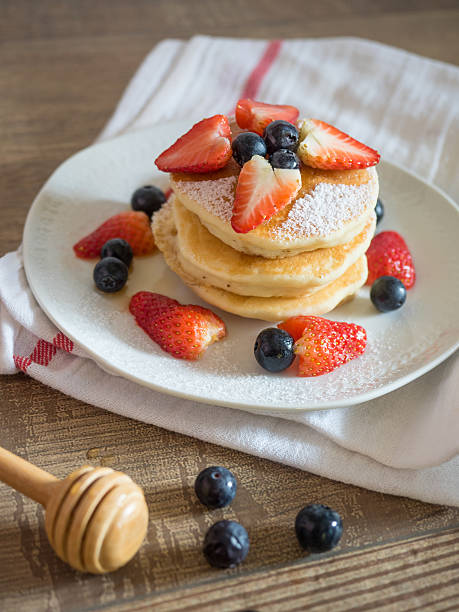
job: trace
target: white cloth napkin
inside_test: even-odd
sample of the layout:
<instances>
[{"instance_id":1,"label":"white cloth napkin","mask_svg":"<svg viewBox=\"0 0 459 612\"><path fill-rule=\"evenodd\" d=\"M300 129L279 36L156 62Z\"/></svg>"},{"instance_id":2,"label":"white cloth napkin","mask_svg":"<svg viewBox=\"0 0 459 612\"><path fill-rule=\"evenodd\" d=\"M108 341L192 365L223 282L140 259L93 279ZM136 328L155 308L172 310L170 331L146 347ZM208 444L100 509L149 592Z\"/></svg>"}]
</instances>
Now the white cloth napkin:
<instances>
[{"instance_id":1,"label":"white cloth napkin","mask_svg":"<svg viewBox=\"0 0 459 612\"><path fill-rule=\"evenodd\" d=\"M383 397L358 406L279 417L256 415L237 410L205 405L157 393L103 371L81 350L56 329L41 311L27 286L20 250L0 259L0 373L14 373L19 369L50 386L86 402L126 416L313 472L330 478L397 495L404 495L435 503L459 505L459 360L457 354L418 380ZM141 65L99 139L108 139L126 131L169 120L188 119L190 123L216 113L230 113L240 97L247 96L266 101L296 105L304 116L318 116L379 149L386 158L412 168L459 200L459 175L456 171L459 148L459 69L373 42L347 38L279 41L228 39L197 36L188 42L167 39L154 48Z\"/></svg>"}]
</instances>

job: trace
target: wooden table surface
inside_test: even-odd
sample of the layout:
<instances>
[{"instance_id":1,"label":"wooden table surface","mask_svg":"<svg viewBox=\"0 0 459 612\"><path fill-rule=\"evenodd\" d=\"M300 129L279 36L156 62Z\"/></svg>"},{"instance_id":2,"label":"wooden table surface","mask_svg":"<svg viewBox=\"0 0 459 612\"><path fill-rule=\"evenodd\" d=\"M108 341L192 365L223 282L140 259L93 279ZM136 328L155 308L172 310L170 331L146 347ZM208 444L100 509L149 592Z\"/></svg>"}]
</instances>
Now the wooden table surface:
<instances>
[{"instance_id":1,"label":"wooden table surface","mask_svg":"<svg viewBox=\"0 0 459 612\"><path fill-rule=\"evenodd\" d=\"M459 610L459 510L364 490L116 416L70 398L21 374L0 379L0 444L61 477L86 462L111 466L127 472L145 489L151 516L147 541L133 562L114 574L102 577L76 574L53 555L44 532L42 511L35 503L0 484L0 610L164 610L235 611L250 608L260 611L315 610ZM19 246L25 215L38 189L60 162L95 139L141 59L163 37L189 37L196 33L231 36L275 37L360 36L395 45L443 61L459 63L459 0L400 2L396 0L251 1L247 0L132 0L0 0L0 255ZM293 523L297 510L310 501L325 502L342 513L345 529L340 547L325 555L304 556L294 538ZM252 549L245 563L237 570L221 571L208 567L200 550L205 529L221 517L236 518L249 529ZM233 506L209 513L196 501L192 488L195 476L205 465L226 465L239 477L240 489Z\"/></svg>"}]
</instances>

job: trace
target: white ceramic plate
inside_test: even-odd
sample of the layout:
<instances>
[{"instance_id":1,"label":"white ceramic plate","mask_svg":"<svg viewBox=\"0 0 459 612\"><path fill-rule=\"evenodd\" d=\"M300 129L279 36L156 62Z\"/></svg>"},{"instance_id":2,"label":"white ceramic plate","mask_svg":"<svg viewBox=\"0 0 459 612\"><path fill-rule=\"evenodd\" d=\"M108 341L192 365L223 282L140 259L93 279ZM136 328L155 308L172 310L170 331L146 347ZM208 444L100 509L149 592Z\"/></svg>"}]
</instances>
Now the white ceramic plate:
<instances>
[{"instance_id":1,"label":"white ceramic plate","mask_svg":"<svg viewBox=\"0 0 459 612\"><path fill-rule=\"evenodd\" d=\"M386 162L379 164L380 191L387 213L379 229L395 229L404 236L413 254L417 272L417 281L402 309L388 314L378 313L370 302L368 288L362 289L354 300L332 312L330 318L355 322L364 326L368 334L368 346L364 355L327 375L312 379L299 378L289 374L269 374L259 368L253 356L253 345L258 332L269 324L261 321L244 319L216 310L225 321L229 332L225 340L211 346L199 362L189 362L174 359L160 350L135 323L128 311L129 297L138 290L150 290L166 294L184 303L203 303L164 264L161 254L136 259L125 289L117 295L103 295L95 290L92 279L93 262L76 259L71 245L110 216L128 208L131 194L140 185L151 183L167 188L167 177L157 171L153 159L189 126L175 123L135 132L81 151L60 166L39 193L28 215L24 232L24 258L27 277L36 299L53 322L106 369L146 386L171 394L205 402L250 410L277 411L314 410L359 403L389 392L422 375L450 355L459 345L458 309L459 305L459 216L457 207L448 197L416 176Z\"/></svg>"}]
</instances>

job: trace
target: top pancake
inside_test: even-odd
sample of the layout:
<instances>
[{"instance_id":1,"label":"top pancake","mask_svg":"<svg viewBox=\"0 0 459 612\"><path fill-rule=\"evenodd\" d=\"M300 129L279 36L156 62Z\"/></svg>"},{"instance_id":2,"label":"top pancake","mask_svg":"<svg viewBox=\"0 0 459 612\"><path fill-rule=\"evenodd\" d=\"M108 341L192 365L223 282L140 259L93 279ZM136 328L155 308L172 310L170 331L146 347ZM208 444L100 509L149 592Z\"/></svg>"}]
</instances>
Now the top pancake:
<instances>
[{"instance_id":1,"label":"top pancake","mask_svg":"<svg viewBox=\"0 0 459 612\"><path fill-rule=\"evenodd\" d=\"M348 242L363 230L373 212L378 196L378 179L375 167L357 170L321 170L301 165L302 186L295 200L270 219L246 234L238 234L231 227L232 210L240 167L232 158L225 168L215 172L200 174L171 173L171 186L176 196L183 205L197 215L204 226L219 239L239 251L268 258L285 257L307 251L334 246Z\"/></svg>"}]
</instances>

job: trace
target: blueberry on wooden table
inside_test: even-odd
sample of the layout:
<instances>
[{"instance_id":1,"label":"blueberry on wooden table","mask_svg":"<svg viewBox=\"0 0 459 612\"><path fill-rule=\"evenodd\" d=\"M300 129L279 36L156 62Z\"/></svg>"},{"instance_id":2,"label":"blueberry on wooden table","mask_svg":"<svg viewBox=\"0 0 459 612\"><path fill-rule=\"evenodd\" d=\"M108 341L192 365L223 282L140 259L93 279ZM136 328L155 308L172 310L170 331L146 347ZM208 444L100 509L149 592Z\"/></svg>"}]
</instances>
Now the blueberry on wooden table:
<instances>
[{"instance_id":1,"label":"blueberry on wooden table","mask_svg":"<svg viewBox=\"0 0 459 612\"><path fill-rule=\"evenodd\" d=\"M204 554L210 565L220 568L234 568L246 558L249 548L249 540L247 532L243 526L234 521L227 520L223 520L214 524L208 531L205 537L203 550Z\"/></svg>"},{"instance_id":2,"label":"blueberry on wooden table","mask_svg":"<svg viewBox=\"0 0 459 612\"><path fill-rule=\"evenodd\" d=\"M231 471L226 468L219 466L211 466L200 472L195 482L195 492L200 501L209 508L221 508L226 506L231 503L235 496L237 488L237 481Z\"/></svg>"},{"instance_id":3,"label":"blueberry on wooden table","mask_svg":"<svg viewBox=\"0 0 459 612\"><path fill-rule=\"evenodd\" d=\"M298 514L295 521L295 531L299 542L302 548L312 553L320 553L333 549L338 543L342 534L342 520L338 513L327 506L320 504L310 504L302 509Z\"/></svg>"}]
</instances>

